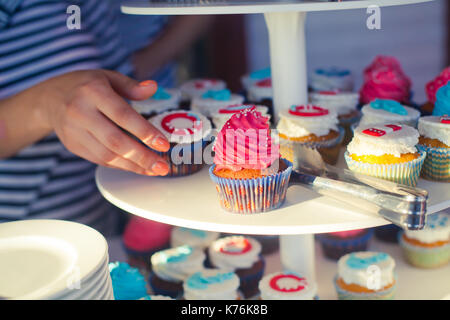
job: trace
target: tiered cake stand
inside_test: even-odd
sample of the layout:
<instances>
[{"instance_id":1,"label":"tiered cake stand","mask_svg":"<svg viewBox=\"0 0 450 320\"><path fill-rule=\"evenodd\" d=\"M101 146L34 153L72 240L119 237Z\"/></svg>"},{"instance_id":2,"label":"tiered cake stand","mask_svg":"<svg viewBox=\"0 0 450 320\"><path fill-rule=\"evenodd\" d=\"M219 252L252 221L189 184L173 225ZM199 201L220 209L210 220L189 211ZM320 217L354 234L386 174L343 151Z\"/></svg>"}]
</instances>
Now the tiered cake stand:
<instances>
[{"instance_id":1,"label":"tiered cake stand","mask_svg":"<svg viewBox=\"0 0 450 320\"><path fill-rule=\"evenodd\" d=\"M191 176L176 178L146 177L112 169L100 167L97 171L97 184L104 197L117 206L128 212L153 220L168 224L192 228L214 231L247 234L263 234L280 235L280 248L281 262L284 268L296 271L315 281L314 234L373 227L390 223L377 215L356 209L298 186L292 187L288 190L286 201L282 208L267 213L250 215L229 214L220 208L214 185L209 177L207 168ZM223 14L239 14L264 13L269 33L272 76L275 114L293 104L304 104L308 102L305 36L304 30L306 14L310 11L340 10L362 8L367 8L372 5L387 6L413 4L432 1L433 0L354 0L339 2L313 1L268 1L264 0L242 1L196 1L181 0L170 2L157 2L141 1L127 2L122 5L122 11L127 14L156 15ZM450 207L450 191L449 184L420 180L418 186L429 191L428 214ZM342 156L340 166L344 166Z\"/></svg>"}]
</instances>

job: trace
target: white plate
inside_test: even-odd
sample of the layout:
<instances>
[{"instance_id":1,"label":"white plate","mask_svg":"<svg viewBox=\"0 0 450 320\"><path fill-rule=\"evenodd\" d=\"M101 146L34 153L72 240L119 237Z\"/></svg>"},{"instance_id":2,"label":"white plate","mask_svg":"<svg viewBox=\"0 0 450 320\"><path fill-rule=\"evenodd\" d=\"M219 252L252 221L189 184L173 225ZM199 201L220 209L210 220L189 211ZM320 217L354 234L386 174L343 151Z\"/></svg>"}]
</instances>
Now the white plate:
<instances>
[{"instance_id":1,"label":"white plate","mask_svg":"<svg viewBox=\"0 0 450 320\"><path fill-rule=\"evenodd\" d=\"M107 243L103 236L92 228L77 223L54 220L27 220L0 224L0 274L0 296L13 299L44 299L67 290L71 282L77 279L84 279L92 274L101 267L107 254Z\"/></svg>"},{"instance_id":2,"label":"white plate","mask_svg":"<svg viewBox=\"0 0 450 320\"><path fill-rule=\"evenodd\" d=\"M79 289L72 290L70 294L54 298L60 300L79 300L86 299L86 297L90 297L97 294L101 289L107 286L109 274L109 270L102 270L95 279L92 279L92 281L84 283L82 286L81 284Z\"/></svg>"}]
</instances>

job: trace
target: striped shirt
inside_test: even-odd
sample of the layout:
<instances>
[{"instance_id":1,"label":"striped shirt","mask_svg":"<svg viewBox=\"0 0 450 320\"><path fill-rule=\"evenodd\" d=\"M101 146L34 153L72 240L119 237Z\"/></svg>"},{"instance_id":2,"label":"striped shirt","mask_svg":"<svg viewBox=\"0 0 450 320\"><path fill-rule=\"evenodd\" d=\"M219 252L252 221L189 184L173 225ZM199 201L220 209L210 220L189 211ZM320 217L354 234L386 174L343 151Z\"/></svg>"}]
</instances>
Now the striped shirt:
<instances>
[{"instance_id":1,"label":"striped shirt","mask_svg":"<svg viewBox=\"0 0 450 320\"><path fill-rule=\"evenodd\" d=\"M77 70L105 68L118 71L128 75L132 74L132 67L128 59L129 53L122 44L117 25L117 9L108 1L98 0L0 0L0 99L10 96L51 77ZM38 219L54 218L75 221L90 225L105 233L115 218L114 208L105 201L97 190L94 179L95 165L80 158L69 152L53 134L22 150L13 157L0 161L0 222L24 219ZM69 30L65 22L70 15L66 13L67 7L74 4L81 8L81 30Z\"/></svg>"}]
</instances>

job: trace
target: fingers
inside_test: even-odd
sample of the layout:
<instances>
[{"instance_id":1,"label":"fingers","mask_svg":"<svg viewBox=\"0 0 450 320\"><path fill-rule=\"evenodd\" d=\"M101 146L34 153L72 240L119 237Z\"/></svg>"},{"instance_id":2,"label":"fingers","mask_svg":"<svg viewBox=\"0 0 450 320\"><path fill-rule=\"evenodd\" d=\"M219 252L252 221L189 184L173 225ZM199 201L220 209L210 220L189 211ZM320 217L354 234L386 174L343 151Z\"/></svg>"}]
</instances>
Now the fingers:
<instances>
[{"instance_id":1,"label":"fingers","mask_svg":"<svg viewBox=\"0 0 450 320\"><path fill-rule=\"evenodd\" d=\"M90 96L91 94L90 102L95 104L97 109L101 111L104 115L119 126L131 133L151 148L161 152L169 151L170 145L165 136L140 115L132 108L115 92L110 87L103 85L94 85L90 90Z\"/></svg>"},{"instance_id":2,"label":"fingers","mask_svg":"<svg viewBox=\"0 0 450 320\"><path fill-rule=\"evenodd\" d=\"M167 175L169 168L165 160L123 132L107 118L99 112L89 112L84 114L84 118L83 122L90 134L94 137L104 146L114 153L119 155L123 158L133 162L137 165L145 170L154 172L160 175Z\"/></svg>"},{"instance_id":3,"label":"fingers","mask_svg":"<svg viewBox=\"0 0 450 320\"><path fill-rule=\"evenodd\" d=\"M131 100L144 100L149 98L156 92L157 88L157 84L155 81L151 80L144 81L139 83L139 82L115 71L103 70L110 83L111 87L121 96Z\"/></svg>"}]
</instances>

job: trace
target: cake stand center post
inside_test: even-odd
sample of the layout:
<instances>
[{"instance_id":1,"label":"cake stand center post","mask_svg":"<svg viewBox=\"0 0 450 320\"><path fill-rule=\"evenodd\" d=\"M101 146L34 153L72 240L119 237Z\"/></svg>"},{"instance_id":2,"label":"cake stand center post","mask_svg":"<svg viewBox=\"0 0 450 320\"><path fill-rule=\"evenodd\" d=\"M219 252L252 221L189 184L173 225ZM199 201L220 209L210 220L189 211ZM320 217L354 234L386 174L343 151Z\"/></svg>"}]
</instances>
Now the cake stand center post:
<instances>
[{"instance_id":1,"label":"cake stand center post","mask_svg":"<svg viewBox=\"0 0 450 320\"><path fill-rule=\"evenodd\" d=\"M305 30L306 12L271 12L264 14L269 36L270 53L273 93L273 101L275 121L278 121L278 114L282 109L287 109L292 105L307 104L308 99L307 71L305 37Z\"/></svg>"},{"instance_id":2,"label":"cake stand center post","mask_svg":"<svg viewBox=\"0 0 450 320\"><path fill-rule=\"evenodd\" d=\"M312 282L316 282L315 271L315 257L314 234L307 234L303 235L280 235L280 253L281 263L284 270L294 271L305 277Z\"/></svg>"}]
</instances>

